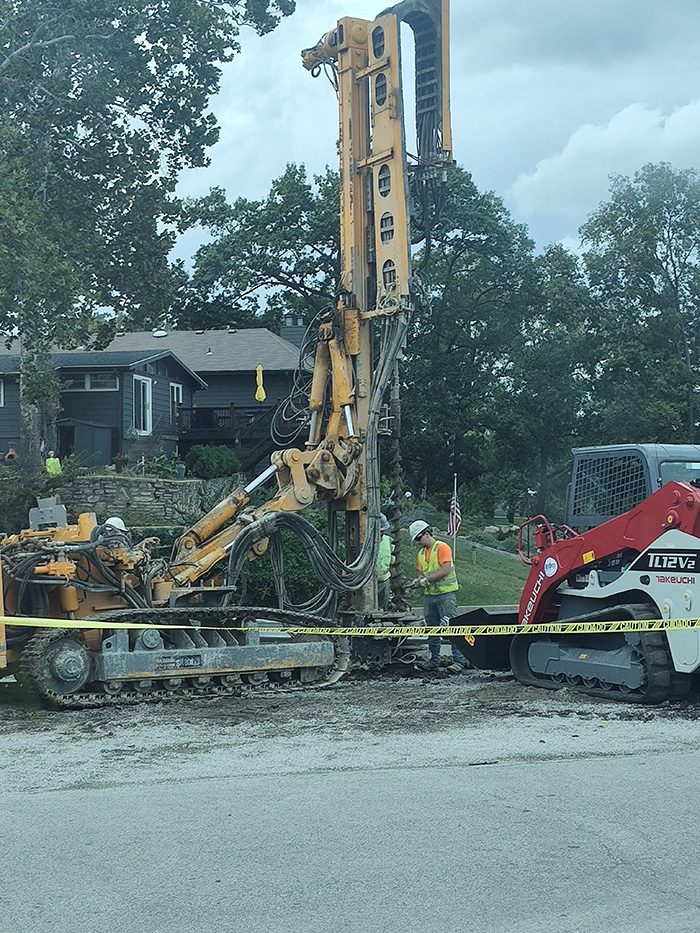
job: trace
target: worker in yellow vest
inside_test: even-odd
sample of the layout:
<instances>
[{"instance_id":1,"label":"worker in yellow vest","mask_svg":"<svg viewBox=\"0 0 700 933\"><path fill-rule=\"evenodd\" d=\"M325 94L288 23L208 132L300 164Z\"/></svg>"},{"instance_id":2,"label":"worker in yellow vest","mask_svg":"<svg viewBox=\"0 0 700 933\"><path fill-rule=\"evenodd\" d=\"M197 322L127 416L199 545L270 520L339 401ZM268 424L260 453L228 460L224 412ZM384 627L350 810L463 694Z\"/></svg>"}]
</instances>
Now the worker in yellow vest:
<instances>
[{"instance_id":1,"label":"worker in yellow vest","mask_svg":"<svg viewBox=\"0 0 700 933\"><path fill-rule=\"evenodd\" d=\"M424 588L424 603L423 607L425 622L428 627L448 626L457 613L456 593L459 587L449 545L436 540L428 523L417 519L410 525L409 532L412 541L420 546L417 558L419 576L412 584ZM437 672L440 668L441 637L435 636L428 639L430 661L420 662L416 665L419 669ZM460 674L466 666L466 658L452 642L452 661L445 669L449 674Z\"/></svg>"},{"instance_id":2,"label":"worker in yellow vest","mask_svg":"<svg viewBox=\"0 0 700 933\"><path fill-rule=\"evenodd\" d=\"M391 585L392 567L395 562L393 542L390 532L390 524L384 513L380 513L380 538L377 565L378 608L384 610L388 608L391 596Z\"/></svg>"}]
</instances>

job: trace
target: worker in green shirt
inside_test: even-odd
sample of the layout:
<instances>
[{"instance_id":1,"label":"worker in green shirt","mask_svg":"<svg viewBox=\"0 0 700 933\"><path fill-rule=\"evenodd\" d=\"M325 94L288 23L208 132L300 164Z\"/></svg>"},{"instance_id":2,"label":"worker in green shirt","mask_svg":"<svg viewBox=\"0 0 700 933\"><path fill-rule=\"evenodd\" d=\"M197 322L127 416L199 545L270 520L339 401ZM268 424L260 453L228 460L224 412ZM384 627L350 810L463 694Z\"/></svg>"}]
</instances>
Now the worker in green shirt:
<instances>
[{"instance_id":1,"label":"worker in green shirt","mask_svg":"<svg viewBox=\"0 0 700 933\"><path fill-rule=\"evenodd\" d=\"M393 552L393 543L390 533L390 525L385 515L380 512L380 528L381 532L377 562L378 602L378 607L384 610L388 608L391 594L390 586L391 568L395 560Z\"/></svg>"}]
</instances>

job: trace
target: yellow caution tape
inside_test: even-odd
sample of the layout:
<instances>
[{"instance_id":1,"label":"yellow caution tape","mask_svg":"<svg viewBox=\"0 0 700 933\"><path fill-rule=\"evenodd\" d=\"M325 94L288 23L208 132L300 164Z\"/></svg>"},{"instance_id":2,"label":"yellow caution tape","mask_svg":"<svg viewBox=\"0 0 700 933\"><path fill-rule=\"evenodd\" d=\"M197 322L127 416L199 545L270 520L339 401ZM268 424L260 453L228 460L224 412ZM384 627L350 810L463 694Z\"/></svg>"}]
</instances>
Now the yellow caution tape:
<instances>
[{"instance_id":1,"label":"yellow caution tape","mask_svg":"<svg viewBox=\"0 0 700 933\"><path fill-rule=\"evenodd\" d=\"M111 630L182 629L244 631L253 630L260 632L339 636L401 637L465 636L470 642L475 636L511 636L523 634L577 634L586 633L603 634L613 632L645 632L700 628L700 619L670 619L574 622L566 623L534 623L526 625L512 624L491 624L468 626L464 625L429 627L423 625L401 626L366 626L362 627L332 626L324 627L268 625L228 626L199 626L195 624L157 625L152 624L102 621L19 617L0 617L0 624L16 626L46 628L63 628L93 630Z\"/></svg>"}]
</instances>

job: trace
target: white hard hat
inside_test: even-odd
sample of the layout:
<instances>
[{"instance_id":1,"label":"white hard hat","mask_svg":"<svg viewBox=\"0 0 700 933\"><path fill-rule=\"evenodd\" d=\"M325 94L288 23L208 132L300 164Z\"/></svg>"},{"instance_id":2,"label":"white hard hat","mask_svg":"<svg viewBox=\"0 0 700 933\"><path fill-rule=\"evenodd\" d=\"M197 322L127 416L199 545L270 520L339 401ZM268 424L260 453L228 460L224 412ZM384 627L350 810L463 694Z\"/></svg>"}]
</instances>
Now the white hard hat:
<instances>
[{"instance_id":1,"label":"white hard hat","mask_svg":"<svg viewBox=\"0 0 700 933\"><path fill-rule=\"evenodd\" d=\"M390 524L385 514L380 512L379 516L380 522L380 527L381 531L386 531L390 530Z\"/></svg>"},{"instance_id":2,"label":"white hard hat","mask_svg":"<svg viewBox=\"0 0 700 933\"><path fill-rule=\"evenodd\" d=\"M422 520L417 520L412 522L409 528L409 534L412 541L416 541L419 536L427 529L429 528L429 524Z\"/></svg>"},{"instance_id":3,"label":"white hard hat","mask_svg":"<svg viewBox=\"0 0 700 933\"><path fill-rule=\"evenodd\" d=\"M126 531L126 527L122 519L118 516L114 516L107 519L104 524L110 526L114 528L122 531Z\"/></svg>"}]
</instances>

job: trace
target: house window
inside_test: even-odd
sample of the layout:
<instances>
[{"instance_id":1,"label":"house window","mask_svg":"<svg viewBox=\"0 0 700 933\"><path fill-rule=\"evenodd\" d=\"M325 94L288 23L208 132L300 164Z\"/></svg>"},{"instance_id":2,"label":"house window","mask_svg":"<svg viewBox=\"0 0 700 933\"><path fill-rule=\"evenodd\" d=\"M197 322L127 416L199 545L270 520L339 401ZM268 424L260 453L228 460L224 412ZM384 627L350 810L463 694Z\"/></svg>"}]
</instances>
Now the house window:
<instances>
[{"instance_id":1,"label":"house window","mask_svg":"<svg viewBox=\"0 0 700 933\"><path fill-rule=\"evenodd\" d=\"M146 435L151 434L152 428L152 382L151 378L134 375L134 382L133 411L133 424L134 428L139 434Z\"/></svg>"},{"instance_id":2,"label":"house window","mask_svg":"<svg viewBox=\"0 0 700 933\"><path fill-rule=\"evenodd\" d=\"M88 372L86 375L86 388L93 391L112 390L116 390L119 388L118 375L114 372Z\"/></svg>"},{"instance_id":3,"label":"house window","mask_svg":"<svg viewBox=\"0 0 700 933\"><path fill-rule=\"evenodd\" d=\"M183 397L183 390L181 384L171 383L170 386L170 424L176 424L179 407L182 405Z\"/></svg>"},{"instance_id":4,"label":"house window","mask_svg":"<svg viewBox=\"0 0 700 933\"><path fill-rule=\"evenodd\" d=\"M116 372L101 372L87 372L70 377L69 384L65 387L64 391L114 391L119 389L119 378Z\"/></svg>"}]
</instances>

